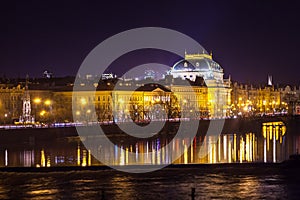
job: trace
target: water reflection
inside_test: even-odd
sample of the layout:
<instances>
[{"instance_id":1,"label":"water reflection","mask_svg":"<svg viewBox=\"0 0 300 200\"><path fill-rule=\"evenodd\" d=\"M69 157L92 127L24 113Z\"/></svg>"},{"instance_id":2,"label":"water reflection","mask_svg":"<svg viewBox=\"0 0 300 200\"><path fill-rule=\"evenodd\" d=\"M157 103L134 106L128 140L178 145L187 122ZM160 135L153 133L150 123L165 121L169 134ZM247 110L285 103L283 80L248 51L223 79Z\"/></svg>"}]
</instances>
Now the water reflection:
<instances>
[{"instance_id":1,"label":"water reflection","mask_svg":"<svg viewBox=\"0 0 300 200\"><path fill-rule=\"evenodd\" d=\"M143 176L118 172L113 170L93 171L60 172L40 173L0 173L0 195L1 199L100 199L104 193L105 199L175 199L189 199L192 186L196 189L196 193L197 199L242 199L246 198L251 199L279 199L296 198L299 193L299 185L297 180L293 174L293 178L279 171L274 170L272 166L268 169L262 169L261 166L250 170L238 166L220 170L218 166L214 165L208 168L165 169L155 172L143 174ZM264 174L259 172L264 170Z\"/></svg>"},{"instance_id":2,"label":"water reflection","mask_svg":"<svg viewBox=\"0 0 300 200\"><path fill-rule=\"evenodd\" d=\"M60 136L52 136L52 131L62 131L67 129L43 129L43 136L29 132L24 135L20 138L20 133L15 135L17 142L8 137L6 139L10 142L0 142L0 166L44 167L61 166L89 166L106 164L118 166L135 165L164 165L173 163L178 164L208 163L212 164L219 163L269 162L280 162L287 159L290 154L297 152L300 146L300 136L294 135L287 140L286 128L282 122L269 122L262 124L260 133L247 132L242 134L230 133L217 136L209 136L199 133L193 138L185 137L174 137L173 131L160 133L150 138L133 138L119 134L112 134L108 137L114 145L101 144L97 143L102 138L97 135L92 135L77 137L75 129L70 129L70 132L56 134ZM90 144L87 150L82 143L82 140Z\"/></svg>"},{"instance_id":3,"label":"water reflection","mask_svg":"<svg viewBox=\"0 0 300 200\"><path fill-rule=\"evenodd\" d=\"M0 150L3 156L0 165L5 166L17 166L28 167L32 166L39 167L62 166L90 166L103 164L97 158L106 163L112 165L161 165L174 163L177 164L203 163L221 163L266 162L280 162L288 158L286 151L287 145L285 141L274 143L272 147L268 147L267 140L258 136L254 133L247 133L243 135L231 134L222 135L218 137L214 136L205 137L201 136L197 136L194 138L176 138L160 137L150 140L141 140L134 143L130 141L126 142L126 138L122 138L122 142L117 143L113 146L93 145L91 149L86 149L79 139L70 141L62 139L52 146L45 143L40 146L38 145L31 149L27 147L24 149L16 148ZM300 140L298 136L293 144L298 150ZM181 156L177 158L179 152L184 152ZM93 140L92 136L88 139Z\"/></svg>"}]
</instances>

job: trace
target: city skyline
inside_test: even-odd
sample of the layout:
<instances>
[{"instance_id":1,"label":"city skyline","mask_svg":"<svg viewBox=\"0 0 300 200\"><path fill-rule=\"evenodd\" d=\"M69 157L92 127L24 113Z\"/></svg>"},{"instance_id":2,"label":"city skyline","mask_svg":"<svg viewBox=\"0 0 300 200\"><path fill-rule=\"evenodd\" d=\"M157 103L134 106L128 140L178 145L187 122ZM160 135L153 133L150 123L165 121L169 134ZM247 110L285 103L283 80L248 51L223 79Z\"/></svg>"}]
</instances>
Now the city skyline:
<instances>
[{"instance_id":1,"label":"city skyline","mask_svg":"<svg viewBox=\"0 0 300 200\"><path fill-rule=\"evenodd\" d=\"M155 199L295 199L299 198L300 136L300 85L298 59L300 40L300 2L296 0L283 1L275 0L260 0L242 1L238 0L184 1L93 1L17 0L2 2L0 9L0 199Z\"/></svg>"},{"instance_id":2,"label":"city skyline","mask_svg":"<svg viewBox=\"0 0 300 200\"><path fill-rule=\"evenodd\" d=\"M235 81L247 83L265 83L267 75L272 75L275 83L299 85L297 61L297 51L300 41L298 37L299 31L298 10L299 6L296 1L291 1L287 4L283 4L278 1L267 1L263 2L257 1L248 4L234 2L230 4L225 2L197 3L162 2L158 4L143 4L137 3L133 4L123 3L117 5L96 3L82 5L78 3L54 3L46 2L42 5L33 1L29 2L18 2L3 6L6 10L2 13L3 27L6 31L1 33L2 43L0 76L17 77L27 74L32 77L39 77L45 69L52 71L56 77L75 75L81 63L87 54L98 44L107 38L117 33L137 27L154 26L174 29L190 36L200 43L208 52L212 51L214 58L225 70L225 76L231 75ZM115 63L115 69L125 71L134 65L154 61L171 66L178 61L177 57L165 53L151 52L139 53L125 56L120 67L120 61Z\"/></svg>"}]
</instances>

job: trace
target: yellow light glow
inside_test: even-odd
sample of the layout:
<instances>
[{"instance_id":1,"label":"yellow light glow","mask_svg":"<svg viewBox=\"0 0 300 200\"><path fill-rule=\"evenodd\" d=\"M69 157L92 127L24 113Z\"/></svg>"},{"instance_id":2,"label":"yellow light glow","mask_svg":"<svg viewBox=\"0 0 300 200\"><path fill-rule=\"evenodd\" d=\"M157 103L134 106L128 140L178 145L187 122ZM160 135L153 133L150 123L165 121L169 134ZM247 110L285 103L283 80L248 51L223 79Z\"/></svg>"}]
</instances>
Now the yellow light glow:
<instances>
[{"instance_id":1,"label":"yellow light glow","mask_svg":"<svg viewBox=\"0 0 300 200\"><path fill-rule=\"evenodd\" d=\"M188 164L188 150L187 145L184 145L184 164Z\"/></svg>"},{"instance_id":2,"label":"yellow light glow","mask_svg":"<svg viewBox=\"0 0 300 200\"><path fill-rule=\"evenodd\" d=\"M43 109L40 113L40 116L44 116L46 113L45 109L44 111Z\"/></svg>"},{"instance_id":3,"label":"yellow light glow","mask_svg":"<svg viewBox=\"0 0 300 200\"><path fill-rule=\"evenodd\" d=\"M80 147L78 144L77 151L77 164L79 167L81 163L80 162Z\"/></svg>"},{"instance_id":4,"label":"yellow light glow","mask_svg":"<svg viewBox=\"0 0 300 200\"><path fill-rule=\"evenodd\" d=\"M91 150L88 150L88 166L91 166Z\"/></svg>"},{"instance_id":5,"label":"yellow light glow","mask_svg":"<svg viewBox=\"0 0 300 200\"><path fill-rule=\"evenodd\" d=\"M46 162L44 150L42 148L41 153L41 167L45 167L46 166Z\"/></svg>"},{"instance_id":6,"label":"yellow light glow","mask_svg":"<svg viewBox=\"0 0 300 200\"><path fill-rule=\"evenodd\" d=\"M82 167L86 167L87 165L87 155L85 154L87 154L86 150L81 151L83 152L82 157L82 164L81 165Z\"/></svg>"},{"instance_id":7,"label":"yellow light glow","mask_svg":"<svg viewBox=\"0 0 300 200\"><path fill-rule=\"evenodd\" d=\"M82 105L86 105L87 103L86 99L85 98L81 98L80 101Z\"/></svg>"},{"instance_id":8,"label":"yellow light glow","mask_svg":"<svg viewBox=\"0 0 300 200\"><path fill-rule=\"evenodd\" d=\"M51 167L51 160L49 155L47 158L47 166L46 164L47 167Z\"/></svg>"},{"instance_id":9,"label":"yellow light glow","mask_svg":"<svg viewBox=\"0 0 300 200\"><path fill-rule=\"evenodd\" d=\"M41 99L40 98L36 98L32 101L35 101L33 102L37 104L41 103Z\"/></svg>"},{"instance_id":10,"label":"yellow light glow","mask_svg":"<svg viewBox=\"0 0 300 200\"><path fill-rule=\"evenodd\" d=\"M48 106L51 105L51 99L50 101L49 99L45 101L44 104Z\"/></svg>"},{"instance_id":11,"label":"yellow light glow","mask_svg":"<svg viewBox=\"0 0 300 200\"><path fill-rule=\"evenodd\" d=\"M265 139L266 137L266 126L263 126L263 135Z\"/></svg>"}]
</instances>

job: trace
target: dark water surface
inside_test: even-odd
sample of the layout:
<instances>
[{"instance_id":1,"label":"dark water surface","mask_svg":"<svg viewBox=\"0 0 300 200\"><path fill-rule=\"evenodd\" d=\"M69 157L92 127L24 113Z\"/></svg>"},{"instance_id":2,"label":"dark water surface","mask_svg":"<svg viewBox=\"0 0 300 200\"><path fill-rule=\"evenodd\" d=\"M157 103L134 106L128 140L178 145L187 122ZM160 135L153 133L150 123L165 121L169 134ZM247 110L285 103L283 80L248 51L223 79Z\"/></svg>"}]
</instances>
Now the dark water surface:
<instances>
[{"instance_id":1,"label":"dark water surface","mask_svg":"<svg viewBox=\"0 0 300 200\"><path fill-rule=\"evenodd\" d=\"M211 165L203 167L183 167L167 168L154 172L142 174L131 174L109 169L105 170L93 170L50 172L0 172L0 199L103 199L133 199L191 199L191 188L195 188L196 192L196 199L300 199L300 179L297 173L298 169L290 170L284 170L272 165L228 165L224 166L220 165Z\"/></svg>"}]
</instances>

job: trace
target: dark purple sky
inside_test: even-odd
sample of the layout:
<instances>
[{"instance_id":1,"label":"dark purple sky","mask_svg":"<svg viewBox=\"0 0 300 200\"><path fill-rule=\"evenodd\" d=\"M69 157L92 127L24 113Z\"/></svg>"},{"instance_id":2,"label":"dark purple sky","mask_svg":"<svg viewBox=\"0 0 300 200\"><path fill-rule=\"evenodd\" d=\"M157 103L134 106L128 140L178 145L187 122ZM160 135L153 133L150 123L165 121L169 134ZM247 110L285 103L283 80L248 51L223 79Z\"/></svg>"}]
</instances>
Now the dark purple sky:
<instances>
[{"instance_id":1,"label":"dark purple sky","mask_svg":"<svg viewBox=\"0 0 300 200\"><path fill-rule=\"evenodd\" d=\"M0 50L0 76L16 77L28 75L37 77L41 76L44 69L48 69L54 72L55 76L75 75L81 63L87 54L98 44L107 38L122 31L138 27L151 26L163 27L173 29L189 35L197 41L208 51L213 51L214 58L224 69L226 77L230 74L235 81L261 83L266 81L268 73L272 75L275 83L287 83L300 85L299 47L300 43L300 5L296 0L286 1L267 0L235 1L198 1L194 2L182 1L151 1L139 1L135 3L124 1L83 1L79 2L71 1L62 3L62 1L21 1L0 6L1 15ZM161 56L161 62L172 64L176 62L172 57Z\"/></svg>"}]
</instances>

